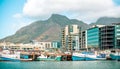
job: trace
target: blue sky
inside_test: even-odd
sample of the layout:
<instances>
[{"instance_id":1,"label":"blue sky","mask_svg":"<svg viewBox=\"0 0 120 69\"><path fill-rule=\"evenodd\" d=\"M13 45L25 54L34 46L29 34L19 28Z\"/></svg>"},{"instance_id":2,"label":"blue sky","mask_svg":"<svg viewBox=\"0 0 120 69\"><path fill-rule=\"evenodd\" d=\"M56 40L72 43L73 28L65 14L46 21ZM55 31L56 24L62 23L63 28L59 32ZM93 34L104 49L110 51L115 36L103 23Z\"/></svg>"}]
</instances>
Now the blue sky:
<instances>
[{"instance_id":1,"label":"blue sky","mask_svg":"<svg viewBox=\"0 0 120 69\"><path fill-rule=\"evenodd\" d=\"M25 26L38 19L47 19L51 14L55 13L64 15L70 18L72 18L84 21L84 22L88 23L96 21L99 17L106 16L115 17L119 17L120 11L120 0L83 0L51 0L52 1L48 0L0 0L0 39L5 38L3 37L9 36L15 34L16 31L22 27ZM92 9L91 7L92 5ZM104 9L104 13L103 11ZM99 16L98 14L99 12Z\"/></svg>"},{"instance_id":2,"label":"blue sky","mask_svg":"<svg viewBox=\"0 0 120 69\"><path fill-rule=\"evenodd\" d=\"M14 16L13 15L17 13L22 13L22 10L24 5L26 1L27 0L0 0L0 38L6 37L6 36L14 34L21 26L16 26L15 28L15 25L20 25L16 23L20 23L19 19L14 18ZM24 20L23 18L22 20Z\"/></svg>"},{"instance_id":3,"label":"blue sky","mask_svg":"<svg viewBox=\"0 0 120 69\"><path fill-rule=\"evenodd\" d=\"M15 13L22 12L22 9L25 2L25 0L0 0L0 29L1 27L0 32L0 38L7 37L5 36L14 34L17 29L10 29L13 27L10 25L14 25L12 24L17 23L17 20L13 18L13 16Z\"/></svg>"},{"instance_id":4,"label":"blue sky","mask_svg":"<svg viewBox=\"0 0 120 69\"><path fill-rule=\"evenodd\" d=\"M119 6L120 4L120 0L113 0L114 3Z\"/></svg>"}]
</instances>

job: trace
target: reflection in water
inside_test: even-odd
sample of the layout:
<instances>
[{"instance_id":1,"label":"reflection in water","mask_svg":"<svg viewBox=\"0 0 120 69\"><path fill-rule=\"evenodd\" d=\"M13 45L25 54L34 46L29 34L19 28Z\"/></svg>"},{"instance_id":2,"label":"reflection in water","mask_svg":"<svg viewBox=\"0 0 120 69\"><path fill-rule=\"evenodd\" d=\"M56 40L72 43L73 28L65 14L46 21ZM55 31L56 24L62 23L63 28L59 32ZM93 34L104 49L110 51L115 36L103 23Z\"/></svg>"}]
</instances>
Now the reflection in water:
<instances>
[{"instance_id":1,"label":"reflection in water","mask_svg":"<svg viewBox=\"0 0 120 69\"><path fill-rule=\"evenodd\" d=\"M60 62L55 61L51 62L52 61L38 61L40 62L36 61L38 62L0 62L0 69L120 69L120 62L116 61L58 61Z\"/></svg>"}]
</instances>

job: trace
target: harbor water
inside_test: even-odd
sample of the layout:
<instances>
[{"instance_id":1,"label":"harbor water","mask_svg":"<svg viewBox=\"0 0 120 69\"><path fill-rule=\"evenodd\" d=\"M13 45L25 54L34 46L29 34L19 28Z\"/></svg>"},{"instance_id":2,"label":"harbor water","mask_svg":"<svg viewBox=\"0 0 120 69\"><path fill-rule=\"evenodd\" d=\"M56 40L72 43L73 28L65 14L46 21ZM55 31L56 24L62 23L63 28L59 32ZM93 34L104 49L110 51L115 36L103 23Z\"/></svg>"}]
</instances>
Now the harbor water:
<instances>
[{"instance_id":1,"label":"harbor water","mask_svg":"<svg viewBox=\"0 0 120 69\"><path fill-rule=\"evenodd\" d=\"M120 61L32 61L30 62L0 62L0 69L120 69Z\"/></svg>"}]
</instances>

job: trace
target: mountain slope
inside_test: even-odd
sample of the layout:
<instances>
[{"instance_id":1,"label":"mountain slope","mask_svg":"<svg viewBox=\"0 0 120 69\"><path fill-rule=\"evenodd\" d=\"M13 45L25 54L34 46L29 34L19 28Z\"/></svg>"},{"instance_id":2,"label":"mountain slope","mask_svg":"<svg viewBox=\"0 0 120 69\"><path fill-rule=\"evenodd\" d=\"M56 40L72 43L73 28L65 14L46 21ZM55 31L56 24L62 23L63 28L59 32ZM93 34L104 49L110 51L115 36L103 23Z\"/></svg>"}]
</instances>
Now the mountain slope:
<instances>
[{"instance_id":1,"label":"mountain slope","mask_svg":"<svg viewBox=\"0 0 120 69\"><path fill-rule=\"evenodd\" d=\"M75 24L76 24L82 27L82 31L83 30L89 27L90 26L86 24L81 21L79 21L75 19L70 19L65 16L57 14L52 14L52 15L48 20L42 21L38 21L34 22L31 24L27 26L23 27L14 34L14 35L6 37L6 38L0 40L1 41L11 42L16 43L27 43L31 41L31 40L44 41L50 41L59 40L60 38L60 34L61 28L65 27L66 25Z\"/></svg>"}]
</instances>

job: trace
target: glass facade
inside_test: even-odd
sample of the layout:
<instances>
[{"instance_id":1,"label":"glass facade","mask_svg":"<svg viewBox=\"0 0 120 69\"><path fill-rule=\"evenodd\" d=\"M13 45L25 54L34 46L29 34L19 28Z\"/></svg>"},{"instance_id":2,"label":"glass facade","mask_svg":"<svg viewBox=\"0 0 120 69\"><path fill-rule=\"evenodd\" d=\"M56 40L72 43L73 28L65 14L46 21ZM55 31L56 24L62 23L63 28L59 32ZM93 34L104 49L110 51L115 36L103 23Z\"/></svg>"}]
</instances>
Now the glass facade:
<instances>
[{"instance_id":1,"label":"glass facade","mask_svg":"<svg viewBox=\"0 0 120 69\"><path fill-rule=\"evenodd\" d=\"M120 25L115 25L115 48L120 48Z\"/></svg>"},{"instance_id":2,"label":"glass facade","mask_svg":"<svg viewBox=\"0 0 120 69\"><path fill-rule=\"evenodd\" d=\"M73 32L73 26L71 24L69 27L69 32Z\"/></svg>"},{"instance_id":3,"label":"glass facade","mask_svg":"<svg viewBox=\"0 0 120 69\"><path fill-rule=\"evenodd\" d=\"M95 28L91 28L87 30L87 46L90 47L99 47L99 28L97 27L93 27Z\"/></svg>"},{"instance_id":4,"label":"glass facade","mask_svg":"<svg viewBox=\"0 0 120 69\"><path fill-rule=\"evenodd\" d=\"M71 39L73 39L72 43L73 47L74 50L79 51L79 36L73 36L73 38Z\"/></svg>"},{"instance_id":5,"label":"glass facade","mask_svg":"<svg viewBox=\"0 0 120 69\"><path fill-rule=\"evenodd\" d=\"M52 48L60 48L60 42L54 41L52 43Z\"/></svg>"},{"instance_id":6,"label":"glass facade","mask_svg":"<svg viewBox=\"0 0 120 69\"><path fill-rule=\"evenodd\" d=\"M115 41L115 37L114 39L115 33L115 27L113 26L103 26L105 27L101 27L100 30L100 48L103 50L108 49L112 49L116 47L114 45Z\"/></svg>"}]
</instances>

